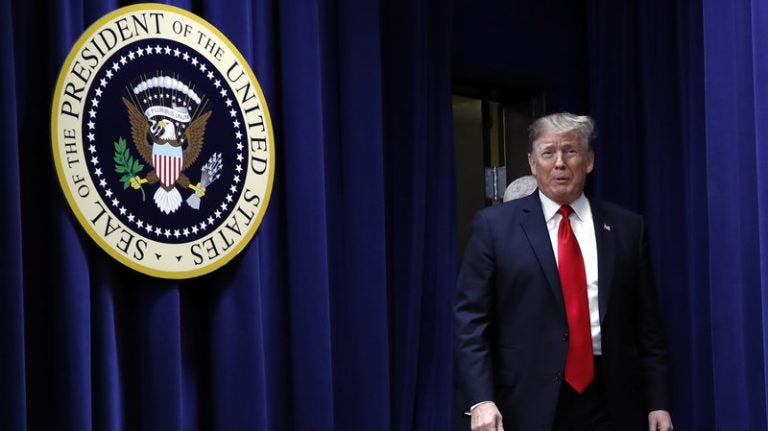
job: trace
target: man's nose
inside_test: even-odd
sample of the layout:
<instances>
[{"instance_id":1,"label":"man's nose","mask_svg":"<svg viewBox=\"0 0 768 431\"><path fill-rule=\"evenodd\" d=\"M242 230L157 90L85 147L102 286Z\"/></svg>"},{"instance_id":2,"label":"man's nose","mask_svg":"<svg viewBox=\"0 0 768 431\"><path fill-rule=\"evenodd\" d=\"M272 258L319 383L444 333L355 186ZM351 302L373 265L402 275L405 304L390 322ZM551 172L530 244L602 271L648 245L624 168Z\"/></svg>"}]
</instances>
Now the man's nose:
<instances>
[{"instance_id":1,"label":"man's nose","mask_svg":"<svg viewBox=\"0 0 768 431\"><path fill-rule=\"evenodd\" d=\"M564 168L565 166L564 157L564 153L561 151L557 151L555 154L555 167L558 168Z\"/></svg>"}]
</instances>

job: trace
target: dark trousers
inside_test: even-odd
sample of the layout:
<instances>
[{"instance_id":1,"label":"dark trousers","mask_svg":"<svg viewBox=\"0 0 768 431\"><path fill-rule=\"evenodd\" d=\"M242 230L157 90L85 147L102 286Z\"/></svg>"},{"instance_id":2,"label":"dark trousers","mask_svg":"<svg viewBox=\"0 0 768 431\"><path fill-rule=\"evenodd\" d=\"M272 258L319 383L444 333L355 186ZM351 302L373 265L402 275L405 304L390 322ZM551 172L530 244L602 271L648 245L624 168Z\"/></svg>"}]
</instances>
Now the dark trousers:
<instances>
[{"instance_id":1,"label":"dark trousers","mask_svg":"<svg viewBox=\"0 0 768 431\"><path fill-rule=\"evenodd\" d=\"M593 382L580 394L564 381L561 387L554 423L553 431L617 431L611 422L606 399L602 368L602 361L600 356L595 356L595 370Z\"/></svg>"}]
</instances>

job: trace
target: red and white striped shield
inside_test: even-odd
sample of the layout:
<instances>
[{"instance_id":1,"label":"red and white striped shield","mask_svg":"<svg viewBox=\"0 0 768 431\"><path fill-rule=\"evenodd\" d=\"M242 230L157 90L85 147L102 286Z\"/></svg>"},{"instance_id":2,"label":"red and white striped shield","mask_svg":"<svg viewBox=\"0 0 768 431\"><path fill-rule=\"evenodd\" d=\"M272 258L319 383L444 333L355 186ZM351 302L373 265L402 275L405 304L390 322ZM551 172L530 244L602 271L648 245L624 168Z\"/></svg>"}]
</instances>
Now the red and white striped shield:
<instances>
[{"instance_id":1,"label":"red and white striped shield","mask_svg":"<svg viewBox=\"0 0 768 431\"><path fill-rule=\"evenodd\" d=\"M153 162L156 173L162 184L167 187L173 186L178 178L181 172L183 164L183 152L181 146L175 147L169 144L153 144Z\"/></svg>"}]
</instances>

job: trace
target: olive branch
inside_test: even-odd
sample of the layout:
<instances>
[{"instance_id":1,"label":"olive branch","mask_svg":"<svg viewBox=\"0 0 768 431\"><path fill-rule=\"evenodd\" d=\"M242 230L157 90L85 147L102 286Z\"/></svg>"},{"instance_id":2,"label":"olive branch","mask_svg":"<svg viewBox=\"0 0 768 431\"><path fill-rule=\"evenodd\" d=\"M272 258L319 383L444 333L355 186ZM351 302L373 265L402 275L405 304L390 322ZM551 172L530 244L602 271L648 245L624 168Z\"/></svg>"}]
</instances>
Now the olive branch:
<instances>
[{"instance_id":1,"label":"olive branch","mask_svg":"<svg viewBox=\"0 0 768 431\"><path fill-rule=\"evenodd\" d=\"M115 172L125 174L120 178L125 190L131 185L131 180L136 176L144 169L144 165L130 155L129 149L127 148L126 141L123 137L119 137L118 141L114 143L115 149L114 157L115 165ZM138 187L142 194L142 200L145 201L145 193L139 182Z\"/></svg>"}]
</instances>

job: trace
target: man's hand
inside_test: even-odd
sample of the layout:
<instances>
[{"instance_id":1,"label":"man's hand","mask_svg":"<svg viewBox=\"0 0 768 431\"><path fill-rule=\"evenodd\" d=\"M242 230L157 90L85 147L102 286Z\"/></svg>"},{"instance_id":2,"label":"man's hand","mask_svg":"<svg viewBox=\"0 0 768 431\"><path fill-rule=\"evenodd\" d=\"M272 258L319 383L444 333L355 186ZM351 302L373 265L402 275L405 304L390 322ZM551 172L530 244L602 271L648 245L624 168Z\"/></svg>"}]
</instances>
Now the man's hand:
<instances>
[{"instance_id":1,"label":"man's hand","mask_svg":"<svg viewBox=\"0 0 768 431\"><path fill-rule=\"evenodd\" d=\"M670 414L664 410L657 410L651 411L648 415L648 431L672 431L673 427Z\"/></svg>"},{"instance_id":2,"label":"man's hand","mask_svg":"<svg viewBox=\"0 0 768 431\"><path fill-rule=\"evenodd\" d=\"M494 402L489 402L478 405L471 411L471 431L503 431L502 421L502 417Z\"/></svg>"}]
</instances>

